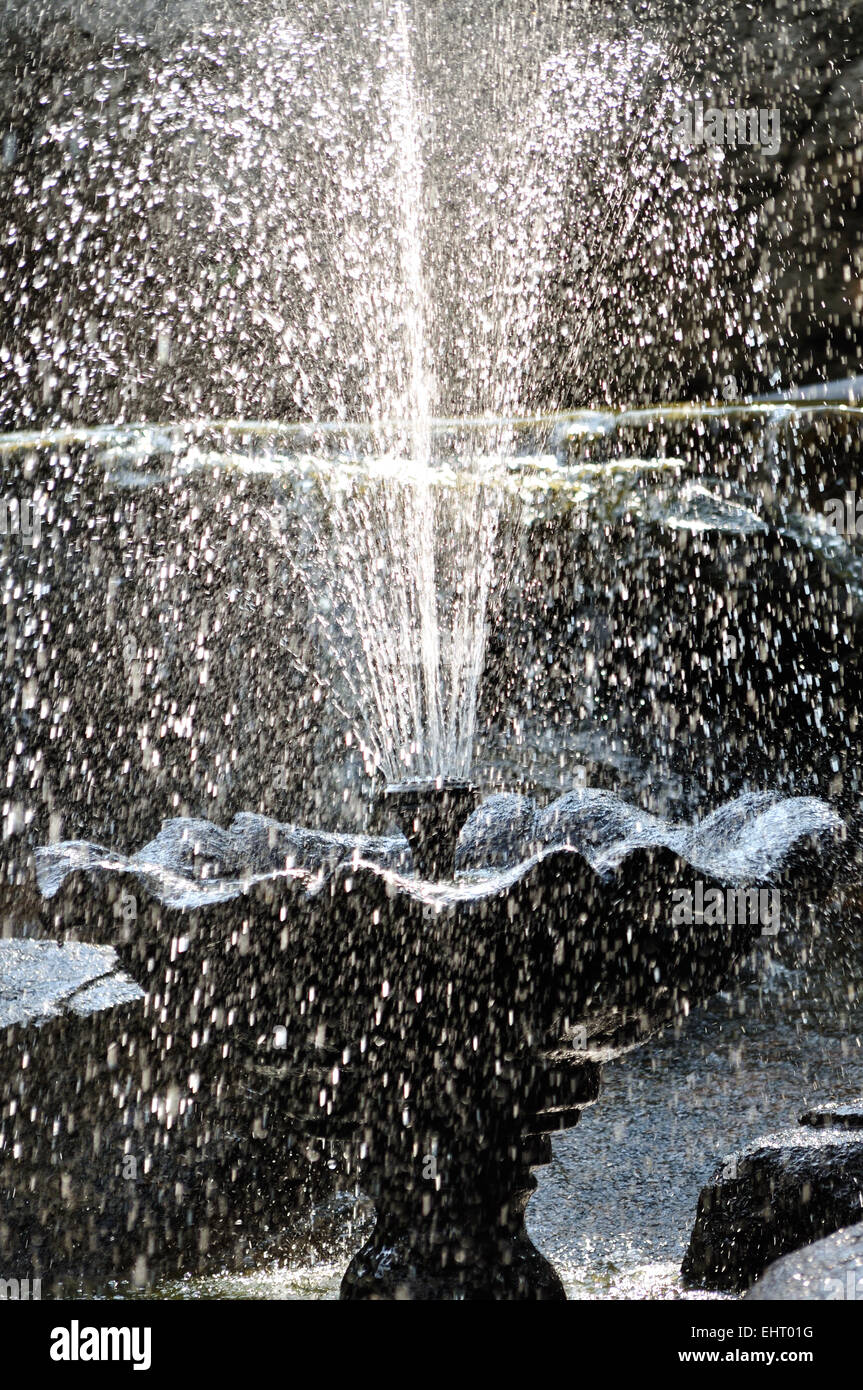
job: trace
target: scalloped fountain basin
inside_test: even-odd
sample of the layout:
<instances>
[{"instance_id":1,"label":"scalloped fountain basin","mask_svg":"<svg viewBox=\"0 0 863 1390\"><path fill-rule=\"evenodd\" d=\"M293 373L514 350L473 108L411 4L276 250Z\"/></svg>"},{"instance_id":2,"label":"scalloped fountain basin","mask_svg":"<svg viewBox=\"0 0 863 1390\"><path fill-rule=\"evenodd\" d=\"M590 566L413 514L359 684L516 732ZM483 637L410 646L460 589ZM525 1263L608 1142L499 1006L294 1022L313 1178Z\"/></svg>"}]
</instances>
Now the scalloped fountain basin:
<instances>
[{"instance_id":1,"label":"scalloped fountain basin","mask_svg":"<svg viewBox=\"0 0 863 1390\"><path fill-rule=\"evenodd\" d=\"M38 875L53 929L115 943L123 965L147 988L158 1027L192 1039L202 1061L227 1057L307 1132L338 1137L358 1147L363 1184L378 1206L376 1231L344 1276L343 1297L561 1298L561 1283L524 1234L523 1217L535 1163L548 1161L547 1133L572 1124L599 1092L599 1062L636 1043L724 985L761 931L758 922L743 920L719 927L674 924L673 903L681 887L775 886L788 906L823 890L841 870L848 851L843 821L821 800L750 793L694 825L670 824L602 791L583 789L540 809L526 797L491 796L470 815L458 839L455 879L434 883L414 875L406 839L326 834L243 813L225 830L202 820L168 820L155 840L129 858L81 841L41 849Z\"/></svg>"}]
</instances>

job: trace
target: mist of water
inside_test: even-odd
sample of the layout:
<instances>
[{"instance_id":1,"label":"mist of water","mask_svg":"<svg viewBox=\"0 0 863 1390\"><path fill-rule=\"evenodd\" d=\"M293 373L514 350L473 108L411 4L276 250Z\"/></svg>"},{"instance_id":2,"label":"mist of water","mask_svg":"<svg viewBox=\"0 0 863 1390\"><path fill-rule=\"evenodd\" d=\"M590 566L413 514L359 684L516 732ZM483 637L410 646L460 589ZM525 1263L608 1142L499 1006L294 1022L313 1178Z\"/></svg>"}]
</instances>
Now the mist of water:
<instances>
[{"instance_id":1,"label":"mist of water","mask_svg":"<svg viewBox=\"0 0 863 1390\"><path fill-rule=\"evenodd\" d=\"M508 420L560 405L560 395L610 393L651 341L664 300L711 273L696 217L685 216L680 199L705 218L711 189L691 172L685 190L668 172L668 127L676 60L656 34L611 32L598 13L574 18L568 5L499 13L493 5L457 16L416 0L367 0L349 10L318 1L293 7L290 19L242 13L242 23L213 23L162 53L128 34L86 72L91 94L57 103L40 137L41 184L24 190L31 223L10 227L28 267L12 317L38 302L59 243L77 292L45 307L43 327L18 341L13 371L0 375L0 406L25 421L33 405L3 397L31 382L63 419L103 406L103 417L139 418L153 403L197 418L235 414L374 423L356 447L375 466L365 482L350 474L332 490L325 527L316 518L290 563L360 738L387 777L468 774L492 598L501 585L518 510L489 479L518 449ZM432 421L441 417L496 419L483 453L469 446L438 457ZM660 291L655 260L658 247L674 245L675 275ZM646 323L638 277L650 281L653 319Z\"/></svg>"},{"instance_id":2,"label":"mist of water","mask_svg":"<svg viewBox=\"0 0 863 1390\"><path fill-rule=\"evenodd\" d=\"M354 191L332 230L344 315L359 326L369 416L379 424L366 445L377 458L373 482L355 480L335 494L325 529L310 519L305 557L293 557L296 577L308 595L320 637L335 658L343 693L359 716L359 732L370 761L390 779L469 775L492 596L506 571L507 552L517 531L518 506L486 477L516 450L515 433L504 423L530 410L548 366L542 346L552 288L565 272L579 303L570 354L574 371L590 345L596 299L613 240L637 214L639 199L624 200L650 168L644 152L645 84L667 65L660 49L639 39L607 44L596 53L556 53L539 67L537 88L507 111L482 120L468 156L449 148L443 161L414 67L408 9L399 2L381 12L379 86L361 136L362 191L354 186L358 147L339 138L328 150L336 180ZM627 160L607 182L607 203L582 230L592 249L564 236L571 211L561 189L578 177L578 160L596 159L597 107L626 128ZM458 449L446 460L435 455L433 416L454 406L500 421L488 454ZM444 236L436 212L459 203L459 223ZM367 214L375 206L374 235Z\"/></svg>"}]
</instances>

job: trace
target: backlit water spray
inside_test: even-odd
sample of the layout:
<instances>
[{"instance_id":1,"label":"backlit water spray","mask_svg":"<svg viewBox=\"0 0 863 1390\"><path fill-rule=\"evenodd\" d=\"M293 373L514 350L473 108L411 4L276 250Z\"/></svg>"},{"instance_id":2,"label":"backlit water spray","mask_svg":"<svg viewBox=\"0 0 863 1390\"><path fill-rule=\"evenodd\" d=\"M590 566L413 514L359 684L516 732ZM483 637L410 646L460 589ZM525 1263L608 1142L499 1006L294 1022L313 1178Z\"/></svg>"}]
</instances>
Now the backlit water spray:
<instances>
[{"instance_id":1,"label":"backlit water spray","mask_svg":"<svg viewBox=\"0 0 863 1390\"><path fill-rule=\"evenodd\" d=\"M382 19L379 89L374 99L375 117L364 125L361 152L352 146L350 167L339 168L341 138L332 151L338 179L354 192L331 229L341 280L363 349L371 430L354 435L327 488L325 517L311 510L306 521L304 554L290 554L294 574L307 594L313 622L335 668L335 694L354 710L367 762L390 779L468 776L472 762L478 700L493 596L503 588L518 527L519 493L500 487L501 472L519 465L513 419L529 410L535 381L547 368L542 347L551 288L566 268L577 305L573 362L586 351L611 237L621 232L622 201L633 177L646 172L631 162L636 148L644 160L645 104L628 143L628 161L611 182L601 224L583 229L593 248L564 246L568 210L560 179L573 179L594 130L576 116L597 89L624 125L633 116L632 73L643 82L664 63L660 49L613 44L596 55L556 54L540 67L538 92L527 95L519 118L485 120L467 155L451 151L447 159L423 138L432 120L421 101L412 55L408 11L400 2ZM495 423L478 450L469 430L448 432L446 449L439 449L435 418L455 406ZM455 247L442 233L452 202L454 163L460 216ZM369 205L390 210L370 235Z\"/></svg>"},{"instance_id":2,"label":"backlit water spray","mask_svg":"<svg viewBox=\"0 0 863 1390\"><path fill-rule=\"evenodd\" d=\"M623 395L693 282L708 283L717 265L705 243L710 170L668 175L673 78L661 36L614 31L599 13L575 18L567 4L522 11L483 5L450 15L420 1L367 0L349 9L319 1L293 6L290 19L232 9L164 50L130 34L87 74L95 96L68 94L38 132L39 178L22 188L7 234L19 249L7 293L13 357L0 359L0 409L8 419L118 423L168 417L187 421L289 419L350 425L296 537L274 508L261 541L288 556L321 650L304 668L330 687L375 765L389 777L464 776L472 762L478 698L495 595L504 588L518 522L518 488L500 482L523 477L548 444L541 427L528 442L516 418ZM44 298L59 245L70 268L63 297ZM180 478L171 501L178 514L194 505ZM481 421L482 441L468 423L440 432L439 420ZM661 354L667 363L679 338L671 332Z\"/></svg>"}]
</instances>

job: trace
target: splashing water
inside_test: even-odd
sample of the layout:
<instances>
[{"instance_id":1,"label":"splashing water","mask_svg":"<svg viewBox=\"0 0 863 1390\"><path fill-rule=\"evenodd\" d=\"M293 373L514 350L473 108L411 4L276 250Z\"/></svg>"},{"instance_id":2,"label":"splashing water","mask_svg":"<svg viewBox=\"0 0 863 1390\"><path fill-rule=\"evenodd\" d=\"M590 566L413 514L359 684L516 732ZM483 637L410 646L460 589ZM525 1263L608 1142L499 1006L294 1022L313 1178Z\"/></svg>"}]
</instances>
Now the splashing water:
<instances>
[{"instance_id":1,"label":"splashing water","mask_svg":"<svg viewBox=\"0 0 863 1390\"><path fill-rule=\"evenodd\" d=\"M712 272L702 241L710 191L691 176L686 187L667 174L671 67L662 43L635 31L619 36L598 13L574 20L566 5L535 13L440 15L419 0L368 0L347 10L317 0L292 7L291 18L215 20L165 53L130 34L92 72L98 103L70 96L46 124L32 226L9 227L22 246L9 323L19 337L13 371L0 372L0 409L18 422L34 415L28 383L63 421L93 410L120 420L167 408L182 417L268 416L375 423L358 447L374 465L365 481L348 474L336 486L325 526L310 514L302 546L290 554L347 711L373 761L388 777L468 774L487 634L519 508L490 478L518 448L511 418L559 408L561 393L595 394L604 377L626 390L626 372L647 343L635 265L659 303L656 247L672 248L671 298ZM495 419L485 454L471 447L435 453L433 419ZM33 336L22 306L39 301L62 242L76 289L44 309L44 327ZM103 207L91 194L102 185L111 191Z\"/></svg>"},{"instance_id":2,"label":"splashing water","mask_svg":"<svg viewBox=\"0 0 863 1390\"><path fill-rule=\"evenodd\" d=\"M360 717L360 735L370 760L393 781L401 777L466 776L470 767L491 596L500 586L496 540L517 508L495 485L405 456L393 455L379 460L371 473L346 483L329 507L329 530L318 530L308 512L301 519L309 547L300 561L292 557L295 574L307 592L318 635L335 662L342 694Z\"/></svg>"},{"instance_id":3,"label":"splashing water","mask_svg":"<svg viewBox=\"0 0 863 1390\"><path fill-rule=\"evenodd\" d=\"M507 571L507 547L517 527L519 505L488 481L489 470L515 454L514 432L501 422L488 455L459 451L445 460L433 455L432 411L455 404L501 421L529 408L533 383L546 368L540 346L550 284L560 272L567 208L558 183L585 156L586 127L571 114L598 85L607 104L634 118L625 98L636 64L653 74L665 60L655 46L608 45L594 55L556 54L541 66L539 92L524 105L524 124L494 121L457 172L462 221L456 233L458 260L441 262L442 237L428 226L428 208L453 204L452 173L423 148L425 119L418 90L405 5L398 2L383 22L379 111L366 131L362 165L370 178L340 215L335 237L340 285L353 292L347 315L359 324L371 419L383 422L367 441L376 456L375 486L356 481L341 488L324 529L309 517L304 557L291 556L296 575L309 597L317 632L336 662L343 694L360 717L360 738L369 762L390 778L469 775L491 600ZM623 197L632 168L619 172L602 221L589 230L602 259L620 228ZM593 287L580 295L579 331L573 340L572 363L577 364L589 344ZM376 226L379 263L369 276L368 200L389 208L391 218ZM583 247L573 259L575 277L584 281L589 258ZM436 360L444 372L443 390L433 365ZM346 168L338 175L347 187L353 182ZM639 144L638 123L628 154ZM444 350L431 352L432 337Z\"/></svg>"}]
</instances>

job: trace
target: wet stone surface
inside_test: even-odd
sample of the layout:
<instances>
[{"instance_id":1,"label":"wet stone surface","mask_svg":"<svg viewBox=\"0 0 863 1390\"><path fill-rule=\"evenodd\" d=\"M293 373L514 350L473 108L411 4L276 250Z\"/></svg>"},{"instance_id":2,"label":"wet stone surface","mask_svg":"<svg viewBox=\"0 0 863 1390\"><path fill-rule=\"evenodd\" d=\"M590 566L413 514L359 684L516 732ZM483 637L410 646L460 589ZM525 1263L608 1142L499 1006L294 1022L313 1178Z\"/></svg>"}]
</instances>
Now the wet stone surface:
<instances>
[{"instance_id":1,"label":"wet stone surface","mask_svg":"<svg viewBox=\"0 0 863 1390\"><path fill-rule=\"evenodd\" d=\"M824 984L813 980L797 1002L789 1004L787 990L799 985L799 978L776 963L764 970L760 986L752 981L697 1012L679 1033L669 1029L658 1041L605 1067L600 1104L586 1111L576 1129L553 1139L554 1162L539 1173L539 1189L530 1203L528 1225L532 1239L560 1270L570 1298L730 1297L734 1291L704 1277L685 1284L679 1270L689 1240L699 1192L730 1145L757 1147L760 1135L790 1124L805 1106L859 1096L862 1073L859 1008L844 1016L817 997Z\"/></svg>"},{"instance_id":2,"label":"wet stone surface","mask_svg":"<svg viewBox=\"0 0 863 1390\"><path fill-rule=\"evenodd\" d=\"M700 1193L697 1217L683 1265L683 1276L693 1283L716 1289L743 1289L775 1258L858 1220L863 1205L863 1138L844 1129L802 1127L768 1135L722 1160L713 1177Z\"/></svg>"},{"instance_id":3,"label":"wet stone surface","mask_svg":"<svg viewBox=\"0 0 863 1390\"><path fill-rule=\"evenodd\" d=\"M863 1301L863 1223L849 1227L782 1258L771 1265L745 1296L748 1301L790 1300L823 1301Z\"/></svg>"},{"instance_id":4,"label":"wet stone surface","mask_svg":"<svg viewBox=\"0 0 863 1390\"><path fill-rule=\"evenodd\" d=\"M817 1128L825 1127L854 1130L863 1129L863 1096L843 1103L829 1102L810 1108L800 1115L800 1124Z\"/></svg>"},{"instance_id":5,"label":"wet stone surface","mask_svg":"<svg viewBox=\"0 0 863 1390\"><path fill-rule=\"evenodd\" d=\"M64 944L30 940L0 940L0 1028L41 1023L66 1012L83 1017L114 1006L143 998L143 991L119 967L115 953L111 948L76 942Z\"/></svg>"}]
</instances>

